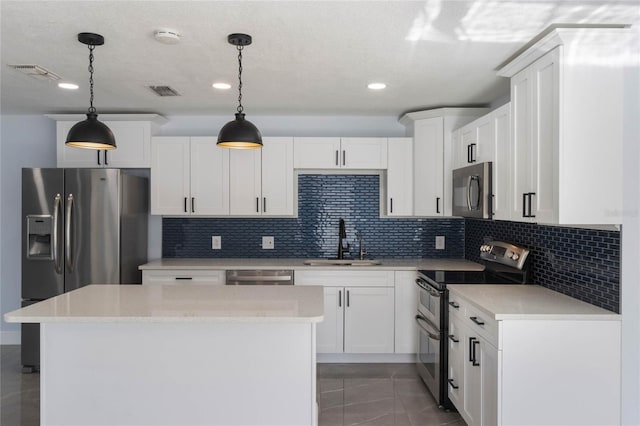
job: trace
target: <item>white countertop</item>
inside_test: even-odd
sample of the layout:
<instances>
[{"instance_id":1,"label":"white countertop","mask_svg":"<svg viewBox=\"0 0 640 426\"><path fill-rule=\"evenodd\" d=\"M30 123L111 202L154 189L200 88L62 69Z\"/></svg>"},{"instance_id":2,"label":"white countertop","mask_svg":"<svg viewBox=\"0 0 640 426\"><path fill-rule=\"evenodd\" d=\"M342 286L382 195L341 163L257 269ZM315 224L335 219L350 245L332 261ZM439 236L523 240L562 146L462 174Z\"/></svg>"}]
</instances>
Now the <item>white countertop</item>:
<instances>
[{"instance_id":1,"label":"white countertop","mask_svg":"<svg viewBox=\"0 0 640 426\"><path fill-rule=\"evenodd\" d=\"M211 258L169 258L151 261L138 267L142 270L214 270L243 269L267 269L322 270L340 269L351 270L365 269L370 270L461 270L480 271L484 269L483 265L463 259L375 259L382 261L380 265L365 266L311 265L304 265L305 259L232 258L215 259Z\"/></svg>"},{"instance_id":2,"label":"white countertop","mask_svg":"<svg viewBox=\"0 0 640 426\"><path fill-rule=\"evenodd\" d=\"M494 320L616 320L622 320L620 315L543 287L535 285L512 285L456 284L447 286L449 291L473 302Z\"/></svg>"},{"instance_id":3,"label":"white countertop","mask_svg":"<svg viewBox=\"0 0 640 426\"><path fill-rule=\"evenodd\" d=\"M275 322L302 322L313 323L322 321L324 312L323 299L323 288L318 286L202 286L185 284L148 286L138 285L90 285L3 315L6 322L25 323L70 322Z\"/></svg>"}]
</instances>

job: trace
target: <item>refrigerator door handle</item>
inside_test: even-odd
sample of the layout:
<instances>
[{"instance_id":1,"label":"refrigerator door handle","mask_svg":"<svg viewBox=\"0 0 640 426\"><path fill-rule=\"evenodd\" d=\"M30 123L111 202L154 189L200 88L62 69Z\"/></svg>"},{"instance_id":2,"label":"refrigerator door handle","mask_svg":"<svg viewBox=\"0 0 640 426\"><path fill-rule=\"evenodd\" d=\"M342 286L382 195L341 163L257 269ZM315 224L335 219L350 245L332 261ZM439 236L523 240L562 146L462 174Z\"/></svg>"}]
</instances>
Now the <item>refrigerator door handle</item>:
<instances>
[{"instance_id":1,"label":"refrigerator door handle","mask_svg":"<svg viewBox=\"0 0 640 426\"><path fill-rule=\"evenodd\" d=\"M72 214L74 199L73 195L69 194L66 205L66 215L65 222L66 226L65 245L65 255L68 267L70 272L72 272L74 268L73 261L73 250L71 241L72 237Z\"/></svg>"},{"instance_id":2,"label":"refrigerator door handle","mask_svg":"<svg viewBox=\"0 0 640 426\"><path fill-rule=\"evenodd\" d=\"M52 251L55 271L58 275L62 273L62 265L60 259L61 259L59 251L58 230L59 216L61 204L61 194L56 194L54 198L53 215L52 243Z\"/></svg>"}]
</instances>

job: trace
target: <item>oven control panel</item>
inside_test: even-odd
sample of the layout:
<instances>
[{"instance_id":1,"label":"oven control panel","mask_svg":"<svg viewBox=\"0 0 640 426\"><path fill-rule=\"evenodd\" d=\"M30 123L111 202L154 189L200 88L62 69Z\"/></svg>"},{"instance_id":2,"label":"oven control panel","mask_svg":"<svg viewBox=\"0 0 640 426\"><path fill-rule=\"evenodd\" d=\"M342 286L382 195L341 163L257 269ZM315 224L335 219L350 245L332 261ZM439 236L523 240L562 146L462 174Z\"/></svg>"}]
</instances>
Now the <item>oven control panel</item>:
<instances>
[{"instance_id":1,"label":"oven control panel","mask_svg":"<svg viewBox=\"0 0 640 426\"><path fill-rule=\"evenodd\" d=\"M491 241L480 246L480 257L485 260L496 262L521 270L523 268L529 253L528 249L504 242L500 241Z\"/></svg>"}]
</instances>

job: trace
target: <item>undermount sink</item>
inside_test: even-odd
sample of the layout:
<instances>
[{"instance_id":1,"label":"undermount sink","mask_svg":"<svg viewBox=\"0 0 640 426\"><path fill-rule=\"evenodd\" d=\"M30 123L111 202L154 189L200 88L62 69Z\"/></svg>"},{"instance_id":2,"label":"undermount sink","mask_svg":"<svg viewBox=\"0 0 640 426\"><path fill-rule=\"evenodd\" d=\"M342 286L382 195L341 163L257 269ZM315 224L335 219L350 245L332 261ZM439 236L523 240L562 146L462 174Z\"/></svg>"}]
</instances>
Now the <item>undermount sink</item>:
<instances>
[{"instance_id":1,"label":"undermount sink","mask_svg":"<svg viewBox=\"0 0 640 426\"><path fill-rule=\"evenodd\" d=\"M370 266L379 265L382 263L380 260L368 259L308 259L302 262L306 265L317 266Z\"/></svg>"}]
</instances>

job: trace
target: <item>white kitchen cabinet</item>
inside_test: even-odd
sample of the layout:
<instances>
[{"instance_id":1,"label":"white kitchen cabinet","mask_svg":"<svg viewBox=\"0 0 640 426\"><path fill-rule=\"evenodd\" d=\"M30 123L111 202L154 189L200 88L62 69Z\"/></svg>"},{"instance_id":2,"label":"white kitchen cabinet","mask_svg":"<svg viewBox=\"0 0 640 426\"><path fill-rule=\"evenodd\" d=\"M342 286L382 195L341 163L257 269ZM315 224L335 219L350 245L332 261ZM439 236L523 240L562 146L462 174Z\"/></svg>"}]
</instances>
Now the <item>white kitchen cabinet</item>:
<instances>
[{"instance_id":1,"label":"white kitchen cabinet","mask_svg":"<svg viewBox=\"0 0 640 426\"><path fill-rule=\"evenodd\" d=\"M113 150L96 150L71 147L65 145L66 138L69 131L76 123L85 119L87 115L46 115L56 121L57 147L57 167L64 167L96 168L100 167L123 168L149 168L151 164L151 138L161 124L167 122L164 117L153 114L133 114L129 115L107 114L99 115L99 120L109 127L114 135L117 148Z\"/></svg>"},{"instance_id":2,"label":"white kitchen cabinet","mask_svg":"<svg viewBox=\"0 0 640 426\"><path fill-rule=\"evenodd\" d=\"M410 138L389 138L388 143L388 165L386 177L386 216L412 216L413 212L413 140Z\"/></svg>"},{"instance_id":3,"label":"white kitchen cabinet","mask_svg":"<svg viewBox=\"0 0 640 426\"><path fill-rule=\"evenodd\" d=\"M263 142L263 148L251 150L231 150L230 157L230 214L237 216L290 216L294 214L293 138L264 137Z\"/></svg>"},{"instance_id":4,"label":"white kitchen cabinet","mask_svg":"<svg viewBox=\"0 0 640 426\"><path fill-rule=\"evenodd\" d=\"M212 216L229 214L229 150L217 147L215 137L154 137L152 149L151 184L151 213L162 215L195 215Z\"/></svg>"},{"instance_id":5,"label":"white kitchen cabinet","mask_svg":"<svg viewBox=\"0 0 640 426\"><path fill-rule=\"evenodd\" d=\"M349 138L327 137L297 137L293 139L295 144L294 159L294 168L299 169L387 169L387 138Z\"/></svg>"},{"instance_id":6,"label":"white kitchen cabinet","mask_svg":"<svg viewBox=\"0 0 640 426\"><path fill-rule=\"evenodd\" d=\"M419 292L418 288L415 282L417 275L417 271L395 271L395 353L412 354L416 354L418 347L418 327L415 318L418 304Z\"/></svg>"},{"instance_id":7,"label":"white kitchen cabinet","mask_svg":"<svg viewBox=\"0 0 640 426\"><path fill-rule=\"evenodd\" d=\"M323 285L325 289L325 322L318 325L317 332L317 349L319 353L394 353L394 271L343 271L322 269L322 271L296 271L295 285Z\"/></svg>"},{"instance_id":8,"label":"white kitchen cabinet","mask_svg":"<svg viewBox=\"0 0 640 426\"><path fill-rule=\"evenodd\" d=\"M592 224L620 224L622 217L622 123L624 99L624 68L612 59L624 55L625 43L616 42L628 35L630 29L556 29L535 43L499 71L499 75L511 78L512 132L513 145L511 207L513 220L555 224L587 225ZM596 63L587 59L594 52L604 52Z\"/></svg>"},{"instance_id":9,"label":"white kitchen cabinet","mask_svg":"<svg viewBox=\"0 0 640 426\"><path fill-rule=\"evenodd\" d=\"M400 121L407 127L407 136L413 137L414 145L413 149L414 191L413 201L414 207L414 216L451 216L452 184L452 171L454 167L452 135L453 130L466 124L487 111L483 108L444 108L404 114Z\"/></svg>"},{"instance_id":10,"label":"white kitchen cabinet","mask_svg":"<svg viewBox=\"0 0 640 426\"><path fill-rule=\"evenodd\" d=\"M142 284L147 285L177 285L184 284L207 285L225 285L225 271L221 270L142 270Z\"/></svg>"},{"instance_id":11,"label":"white kitchen cabinet","mask_svg":"<svg viewBox=\"0 0 640 426\"><path fill-rule=\"evenodd\" d=\"M460 286L461 292L450 285L450 300L459 308L449 307L449 347L448 396L469 426L537 425L578 424L610 425L620 423L619 391L620 375L620 322L603 310L591 314L596 308L544 289L515 289L523 296L500 299L507 292L499 286L491 290L469 290L469 286ZM475 293L478 299L466 298L461 295ZM493 311L496 307L510 314Z\"/></svg>"},{"instance_id":12,"label":"white kitchen cabinet","mask_svg":"<svg viewBox=\"0 0 640 426\"><path fill-rule=\"evenodd\" d=\"M511 151L510 116L511 107L508 103L454 131L452 137L455 150L455 162L458 168L481 162L492 162L492 168L493 218L500 220L510 220L511 216Z\"/></svg>"}]
</instances>

